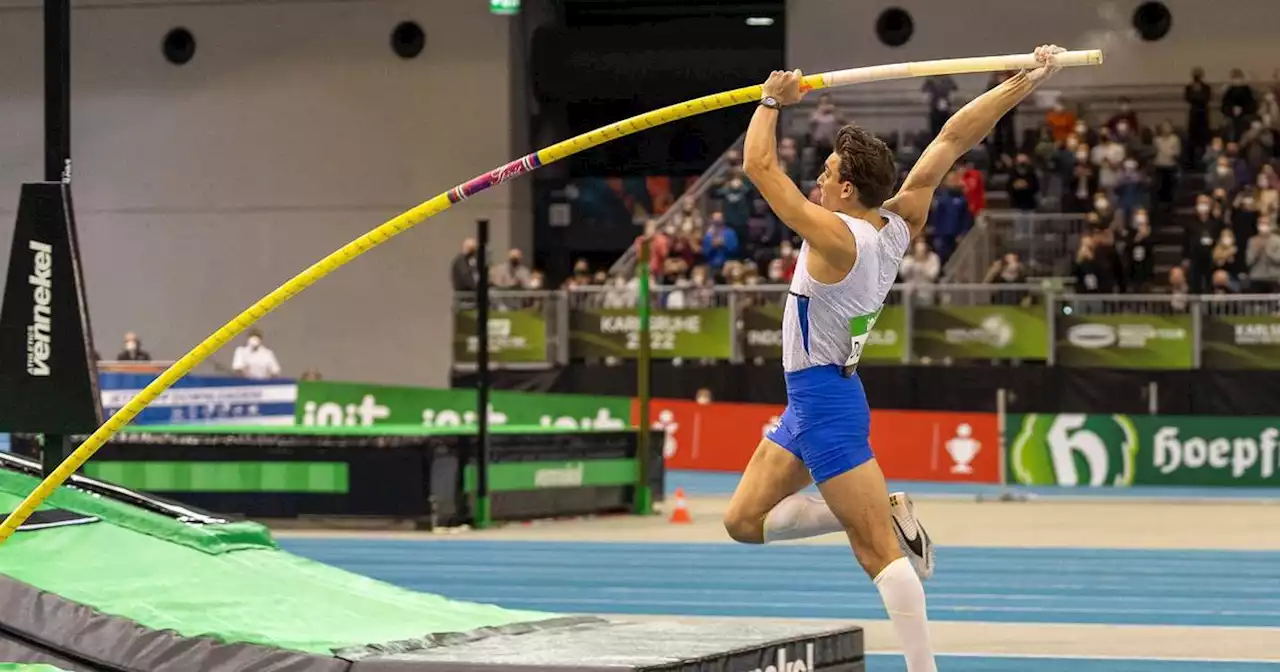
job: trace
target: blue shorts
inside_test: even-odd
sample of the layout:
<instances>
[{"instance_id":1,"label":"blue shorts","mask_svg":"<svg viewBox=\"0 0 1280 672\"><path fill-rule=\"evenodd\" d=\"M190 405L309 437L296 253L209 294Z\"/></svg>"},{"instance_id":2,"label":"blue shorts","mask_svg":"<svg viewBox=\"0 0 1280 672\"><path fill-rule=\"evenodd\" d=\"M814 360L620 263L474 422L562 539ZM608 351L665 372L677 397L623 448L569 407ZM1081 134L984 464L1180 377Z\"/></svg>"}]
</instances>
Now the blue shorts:
<instances>
[{"instance_id":1,"label":"blue shorts","mask_svg":"<svg viewBox=\"0 0 1280 672\"><path fill-rule=\"evenodd\" d=\"M856 373L848 377L841 376L841 368L833 365L806 368L785 374L788 393L788 404L778 425L765 434L767 438L797 456L808 468L816 483L821 483L861 465L874 457L869 440L870 412L863 386Z\"/></svg>"}]
</instances>

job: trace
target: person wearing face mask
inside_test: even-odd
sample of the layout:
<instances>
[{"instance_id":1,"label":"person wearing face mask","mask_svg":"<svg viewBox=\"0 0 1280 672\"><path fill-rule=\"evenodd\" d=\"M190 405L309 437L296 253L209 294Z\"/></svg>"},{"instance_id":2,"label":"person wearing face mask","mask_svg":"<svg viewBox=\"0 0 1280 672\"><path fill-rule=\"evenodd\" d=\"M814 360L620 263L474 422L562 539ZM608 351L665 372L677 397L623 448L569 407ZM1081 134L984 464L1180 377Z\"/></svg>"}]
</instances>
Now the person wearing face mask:
<instances>
[{"instance_id":1,"label":"person wearing face mask","mask_svg":"<svg viewBox=\"0 0 1280 672\"><path fill-rule=\"evenodd\" d=\"M1258 192L1253 185L1249 185L1238 194L1232 203L1230 223L1235 236L1238 241L1246 241L1256 234L1260 220Z\"/></svg>"},{"instance_id":2,"label":"person wearing face mask","mask_svg":"<svg viewBox=\"0 0 1280 672\"><path fill-rule=\"evenodd\" d=\"M124 349L115 357L119 361L151 361L152 357L147 351L143 350L138 335L133 332L125 333L124 340Z\"/></svg>"},{"instance_id":3,"label":"person wearing face mask","mask_svg":"<svg viewBox=\"0 0 1280 672\"><path fill-rule=\"evenodd\" d=\"M1090 151L1088 146L1082 143L1076 151L1071 174L1065 188L1063 200L1063 204L1065 212L1080 213L1089 212L1092 207L1092 196L1099 188L1098 173L1090 161Z\"/></svg>"},{"instance_id":4,"label":"person wearing face mask","mask_svg":"<svg viewBox=\"0 0 1280 672\"><path fill-rule=\"evenodd\" d=\"M1280 236L1273 232L1273 225L1268 222L1261 222L1258 227L1258 234L1248 240L1246 254L1246 262L1250 284L1249 293L1275 293L1280 290Z\"/></svg>"},{"instance_id":5,"label":"person wearing face mask","mask_svg":"<svg viewBox=\"0 0 1280 672\"><path fill-rule=\"evenodd\" d=\"M1221 223L1212 217L1213 201L1209 195L1201 194L1197 199L1195 217L1185 226L1185 236L1183 248L1183 257L1189 261L1189 282L1193 292L1202 293L1207 290L1212 268L1212 251L1221 229Z\"/></svg>"},{"instance_id":6,"label":"person wearing face mask","mask_svg":"<svg viewBox=\"0 0 1280 672\"><path fill-rule=\"evenodd\" d=\"M245 344L237 348L234 353L232 368L238 375L251 379L262 380L278 377L281 373L281 368L274 352L265 345L261 331L253 330L249 334Z\"/></svg>"},{"instance_id":7,"label":"person wearing face mask","mask_svg":"<svg viewBox=\"0 0 1280 672\"><path fill-rule=\"evenodd\" d=\"M1185 158L1187 168L1194 169L1195 163L1203 154L1210 137L1209 105L1212 99L1212 89L1204 80L1204 70L1198 67L1192 71L1192 81L1184 88L1184 98L1189 105L1187 123L1188 152Z\"/></svg>"},{"instance_id":8,"label":"person wearing face mask","mask_svg":"<svg viewBox=\"0 0 1280 672\"><path fill-rule=\"evenodd\" d=\"M1256 179L1257 191L1257 197L1259 217L1275 224L1280 213L1280 193L1275 182L1275 178L1265 172Z\"/></svg>"},{"instance_id":9,"label":"person wearing face mask","mask_svg":"<svg viewBox=\"0 0 1280 672\"><path fill-rule=\"evenodd\" d=\"M1124 222L1131 222L1134 209L1146 203L1148 198L1148 179L1145 173L1140 170L1137 161L1132 158L1128 158L1123 161L1121 174L1115 191L1118 210L1122 217Z\"/></svg>"},{"instance_id":10,"label":"person wearing face mask","mask_svg":"<svg viewBox=\"0 0 1280 672\"><path fill-rule=\"evenodd\" d=\"M1224 270L1233 277L1242 272L1244 268L1244 260L1238 253L1234 232L1229 228L1223 228L1212 250L1212 258L1214 270Z\"/></svg>"},{"instance_id":11,"label":"person wearing face mask","mask_svg":"<svg viewBox=\"0 0 1280 672\"><path fill-rule=\"evenodd\" d=\"M477 241L473 238L467 238L463 240L461 252L455 256L451 266L451 278L453 290L457 292L475 292L478 282Z\"/></svg>"},{"instance_id":12,"label":"person wearing face mask","mask_svg":"<svg viewBox=\"0 0 1280 672\"><path fill-rule=\"evenodd\" d=\"M941 270L941 261L937 254L930 250L927 242L921 238L913 242L911 253L905 257L899 268L899 281L912 286L929 285L936 283ZM922 298L931 298L931 293L929 297L920 296Z\"/></svg>"},{"instance_id":13,"label":"person wearing face mask","mask_svg":"<svg viewBox=\"0 0 1280 672\"><path fill-rule=\"evenodd\" d=\"M1226 119L1229 127L1234 133L1234 137L1240 137L1247 127L1248 121L1257 111L1257 100L1252 89L1245 80L1244 74L1241 69L1233 69L1231 73L1231 81L1224 91L1221 106L1221 112Z\"/></svg>"},{"instance_id":14,"label":"person wearing face mask","mask_svg":"<svg viewBox=\"0 0 1280 672\"><path fill-rule=\"evenodd\" d=\"M1137 114L1132 108L1131 101L1126 97L1120 97L1118 101L1118 111L1108 119L1106 125L1113 133L1119 136L1123 136L1128 133L1136 131L1139 126Z\"/></svg>"},{"instance_id":15,"label":"person wearing face mask","mask_svg":"<svg viewBox=\"0 0 1280 672\"><path fill-rule=\"evenodd\" d=\"M1046 115L1046 123L1050 129L1054 143L1064 143L1076 127L1077 115L1067 107L1060 98L1055 100L1050 110Z\"/></svg>"},{"instance_id":16,"label":"person wearing face mask","mask_svg":"<svg viewBox=\"0 0 1280 672\"><path fill-rule=\"evenodd\" d=\"M514 248L509 251L507 262L494 264L490 271L490 280L493 289L517 290L527 288L530 276L530 269L523 262L522 252L518 249Z\"/></svg>"},{"instance_id":17,"label":"person wearing face mask","mask_svg":"<svg viewBox=\"0 0 1280 672\"><path fill-rule=\"evenodd\" d=\"M1152 239L1148 211L1142 207L1134 211L1133 220L1134 227L1128 234L1126 245L1126 272L1128 280L1127 285L1131 292L1143 293L1154 272L1154 245Z\"/></svg>"}]
</instances>

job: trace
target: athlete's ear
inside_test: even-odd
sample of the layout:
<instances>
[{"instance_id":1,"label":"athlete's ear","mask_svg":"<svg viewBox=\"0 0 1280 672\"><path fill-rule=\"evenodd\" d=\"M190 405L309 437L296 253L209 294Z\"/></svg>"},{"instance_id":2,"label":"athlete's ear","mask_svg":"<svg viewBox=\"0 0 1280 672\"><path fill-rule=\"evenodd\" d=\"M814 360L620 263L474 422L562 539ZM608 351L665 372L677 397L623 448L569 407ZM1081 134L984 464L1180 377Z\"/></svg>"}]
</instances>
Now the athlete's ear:
<instances>
[{"instance_id":1,"label":"athlete's ear","mask_svg":"<svg viewBox=\"0 0 1280 672\"><path fill-rule=\"evenodd\" d=\"M854 194L855 190L852 184L848 182L842 182L841 185L841 197L846 200L850 199Z\"/></svg>"}]
</instances>

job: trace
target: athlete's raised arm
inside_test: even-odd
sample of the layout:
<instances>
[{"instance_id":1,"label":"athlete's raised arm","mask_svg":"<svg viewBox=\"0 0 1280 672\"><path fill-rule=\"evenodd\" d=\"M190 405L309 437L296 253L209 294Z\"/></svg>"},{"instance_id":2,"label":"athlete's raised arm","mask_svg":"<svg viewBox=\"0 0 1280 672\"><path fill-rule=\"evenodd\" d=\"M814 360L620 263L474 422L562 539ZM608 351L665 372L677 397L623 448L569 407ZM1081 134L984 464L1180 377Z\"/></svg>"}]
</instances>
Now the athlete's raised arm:
<instances>
[{"instance_id":1,"label":"athlete's raised arm","mask_svg":"<svg viewBox=\"0 0 1280 672\"><path fill-rule=\"evenodd\" d=\"M763 85L763 97L749 125L743 153L744 171L780 220L804 239L814 251L836 266L852 267L853 238L848 229L834 213L810 201L779 166L777 154L777 124L780 107L798 103L803 97L800 71L774 71ZM833 258L848 255L850 260Z\"/></svg>"},{"instance_id":2,"label":"athlete's raised arm","mask_svg":"<svg viewBox=\"0 0 1280 672\"><path fill-rule=\"evenodd\" d=\"M913 237L920 233L926 222L935 190L959 158L976 146L989 134L999 120L1040 84L1060 69L1055 55L1066 50L1053 45L1037 47L1034 54L1041 66L1029 71L1023 71L968 103L949 119L936 139L928 146L910 172L898 193L885 204L885 208L903 217L909 225Z\"/></svg>"}]
</instances>

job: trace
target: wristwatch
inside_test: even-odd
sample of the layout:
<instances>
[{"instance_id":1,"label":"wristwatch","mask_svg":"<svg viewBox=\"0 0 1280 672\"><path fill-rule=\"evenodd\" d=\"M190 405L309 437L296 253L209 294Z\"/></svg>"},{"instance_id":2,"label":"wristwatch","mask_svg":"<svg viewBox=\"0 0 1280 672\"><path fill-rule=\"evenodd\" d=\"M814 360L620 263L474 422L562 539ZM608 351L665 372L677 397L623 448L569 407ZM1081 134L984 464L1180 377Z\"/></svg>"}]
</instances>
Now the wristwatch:
<instances>
[{"instance_id":1,"label":"wristwatch","mask_svg":"<svg viewBox=\"0 0 1280 672\"><path fill-rule=\"evenodd\" d=\"M771 96L763 96L759 104L776 110L782 110L784 106L775 98Z\"/></svg>"}]
</instances>

